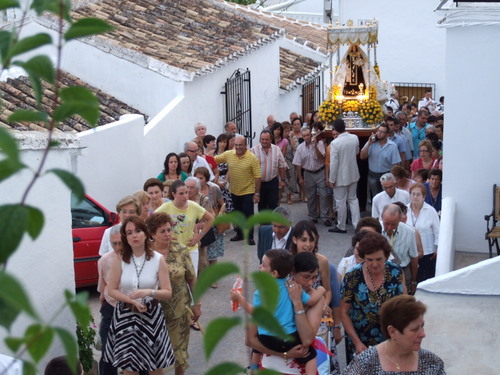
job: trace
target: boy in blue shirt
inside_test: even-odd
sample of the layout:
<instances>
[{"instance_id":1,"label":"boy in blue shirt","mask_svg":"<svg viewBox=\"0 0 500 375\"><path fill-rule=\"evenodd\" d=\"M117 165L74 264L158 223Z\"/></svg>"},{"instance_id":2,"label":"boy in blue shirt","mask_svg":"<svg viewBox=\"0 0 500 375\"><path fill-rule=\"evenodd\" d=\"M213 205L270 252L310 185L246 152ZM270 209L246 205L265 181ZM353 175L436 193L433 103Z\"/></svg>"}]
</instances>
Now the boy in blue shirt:
<instances>
[{"instance_id":1,"label":"boy in blue shirt","mask_svg":"<svg viewBox=\"0 0 500 375\"><path fill-rule=\"evenodd\" d=\"M290 286L288 276L292 270L293 266L293 256L288 250L278 249L274 249L266 252L262 259L262 263L259 269L263 272L268 272L276 278L279 288L279 294L278 303L274 315L279 322L285 333L292 337L292 341L286 341L274 336L263 327L258 326L258 337L260 342L269 349L279 352L287 352L295 346L301 344L301 340L297 331L295 316L304 314L305 310L294 311L293 303L289 296L287 289ZM317 371L316 351L313 347L309 347L309 355L304 358L295 358L296 363L305 365L305 370L307 375L315 375ZM320 287L310 295L302 290L302 303L307 306L312 306L320 300L325 292L324 288ZM254 307L258 307L261 303L259 291L257 290L254 295Z\"/></svg>"}]
</instances>

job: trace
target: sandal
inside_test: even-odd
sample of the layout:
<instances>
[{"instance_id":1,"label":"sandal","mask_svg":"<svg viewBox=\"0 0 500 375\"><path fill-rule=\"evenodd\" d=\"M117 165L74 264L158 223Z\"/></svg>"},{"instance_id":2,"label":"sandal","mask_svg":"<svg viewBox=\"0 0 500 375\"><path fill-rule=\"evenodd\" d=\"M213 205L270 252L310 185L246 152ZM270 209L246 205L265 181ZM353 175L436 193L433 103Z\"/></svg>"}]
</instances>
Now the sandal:
<instances>
[{"instance_id":1,"label":"sandal","mask_svg":"<svg viewBox=\"0 0 500 375\"><path fill-rule=\"evenodd\" d=\"M197 322L192 322L190 326L193 330L198 331L200 331L200 328Z\"/></svg>"}]
</instances>

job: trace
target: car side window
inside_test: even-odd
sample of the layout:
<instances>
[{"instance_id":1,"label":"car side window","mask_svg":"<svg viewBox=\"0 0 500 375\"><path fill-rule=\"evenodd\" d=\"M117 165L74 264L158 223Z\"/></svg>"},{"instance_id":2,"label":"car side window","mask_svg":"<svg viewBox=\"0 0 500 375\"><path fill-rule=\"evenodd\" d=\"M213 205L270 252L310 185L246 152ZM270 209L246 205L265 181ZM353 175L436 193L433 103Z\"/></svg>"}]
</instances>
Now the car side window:
<instances>
[{"instance_id":1,"label":"car side window","mask_svg":"<svg viewBox=\"0 0 500 375\"><path fill-rule=\"evenodd\" d=\"M73 228L81 228L92 227L107 226L108 219L106 213L100 208L91 201L85 197L80 203L72 193L71 198L72 227Z\"/></svg>"}]
</instances>

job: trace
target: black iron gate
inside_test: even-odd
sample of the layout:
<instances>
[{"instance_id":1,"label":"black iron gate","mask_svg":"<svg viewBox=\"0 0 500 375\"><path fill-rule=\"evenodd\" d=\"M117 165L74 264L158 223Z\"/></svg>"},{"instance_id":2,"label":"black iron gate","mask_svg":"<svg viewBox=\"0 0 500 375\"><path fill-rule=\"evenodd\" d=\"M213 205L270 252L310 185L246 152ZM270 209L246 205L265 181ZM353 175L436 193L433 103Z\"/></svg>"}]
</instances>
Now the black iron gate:
<instances>
[{"instance_id":1,"label":"black iron gate","mask_svg":"<svg viewBox=\"0 0 500 375\"><path fill-rule=\"evenodd\" d=\"M226 82L224 91L221 93L225 95L225 103L226 123L231 121L235 123L238 129L238 133L244 135L247 139L247 143L252 147L252 140L253 136L252 129L251 104L251 81L250 72L247 68L246 72L238 68Z\"/></svg>"},{"instance_id":2,"label":"black iron gate","mask_svg":"<svg viewBox=\"0 0 500 375\"><path fill-rule=\"evenodd\" d=\"M311 113L318 109L321 102L321 76L318 75L317 77L309 81L302 86L302 116L304 116L308 113Z\"/></svg>"}]
</instances>

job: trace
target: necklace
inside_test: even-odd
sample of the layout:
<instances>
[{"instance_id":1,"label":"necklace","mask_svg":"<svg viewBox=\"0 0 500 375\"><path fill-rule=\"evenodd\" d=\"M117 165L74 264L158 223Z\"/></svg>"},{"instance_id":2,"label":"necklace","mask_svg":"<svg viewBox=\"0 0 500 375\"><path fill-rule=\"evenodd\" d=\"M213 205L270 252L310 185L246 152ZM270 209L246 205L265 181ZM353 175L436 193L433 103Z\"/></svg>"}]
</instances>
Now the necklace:
<instances>
[{"instance_id":1,"label":"necklace","mask_svg":"<svg viewBox=\"0 0 500 375\"><path fill-rule=\"evenodd\" d=\"M132 258L133 262L137 277L137 289L141 288L140 287L140 276L143 270L146 260L145 254L143 255L144 257L144 259L140 268L139 270L135 260L135 257L132 253Z\"/></svg>"},{"instance_id":2,"label":"necklace","mask_svg":"<svg viewBox=\"0 0 500 375\"><path fill-rule=\"evenodd\" d=\"M372 305L373 306L380 306L381 302L380 300L381 298L379 291L382 285L378 288L376 288L375 282L373 277L370 271L368 266L366 266L366 270L368 274L369 278L370 281L372 285L373 291L370 291L368 287L369 292L375 293L376 294L376 298L372 301L370 298L371 297L371 293L369 293L369 295L370 302Z\"/></svg>"},{"instance_id":3,"label":"necklace","mask_svg":"<svg viewBox=\"0 0 500 375\"><path fill-rule=\"evenodd\" d=\"M385 345L384 348L384 356L388 359L394 364L395 364L398 371L400 371L401 370L400 365L399 363L394 360L389 356L387 354L387 345Z\"/></svg>"}]
</instances>

